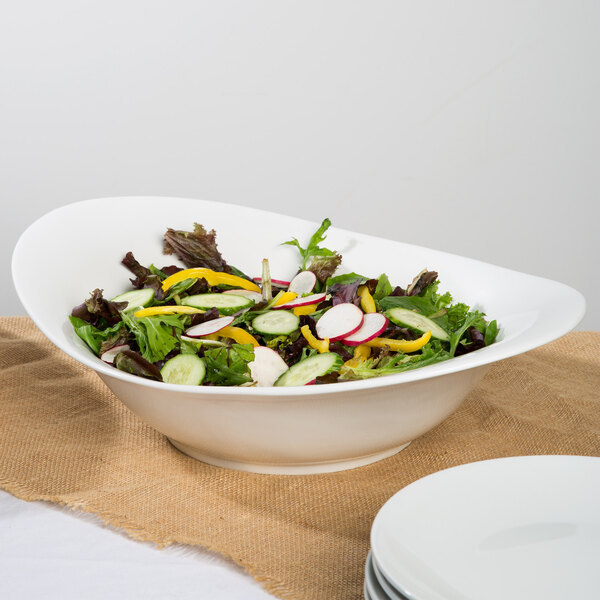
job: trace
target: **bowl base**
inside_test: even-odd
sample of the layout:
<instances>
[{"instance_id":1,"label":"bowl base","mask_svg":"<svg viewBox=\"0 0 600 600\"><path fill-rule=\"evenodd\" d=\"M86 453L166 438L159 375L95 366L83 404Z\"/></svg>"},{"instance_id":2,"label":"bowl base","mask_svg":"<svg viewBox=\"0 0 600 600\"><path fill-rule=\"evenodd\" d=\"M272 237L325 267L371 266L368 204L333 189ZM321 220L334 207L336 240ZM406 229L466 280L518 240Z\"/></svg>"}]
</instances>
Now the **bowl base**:
<instances>
[{"instance_id":1,"label":"bowl base","mask_svg":"<svg viewBox=\"0 0 600 600\"><path fill-rule=\"evenodd\" d=\"M264 474L291 475L301 475L327 473L351 469L370 464L391 456L401 451L409 445L410 441L397 447L373 454L341 460L307 463L296 463L292 464L280 463L276 464L266 463L251 463L228 460L207 455L192 447L172 439L168 438L171 444L186 455L198 460L215 466L242 471Z\"/></svg>"}]
</instances>

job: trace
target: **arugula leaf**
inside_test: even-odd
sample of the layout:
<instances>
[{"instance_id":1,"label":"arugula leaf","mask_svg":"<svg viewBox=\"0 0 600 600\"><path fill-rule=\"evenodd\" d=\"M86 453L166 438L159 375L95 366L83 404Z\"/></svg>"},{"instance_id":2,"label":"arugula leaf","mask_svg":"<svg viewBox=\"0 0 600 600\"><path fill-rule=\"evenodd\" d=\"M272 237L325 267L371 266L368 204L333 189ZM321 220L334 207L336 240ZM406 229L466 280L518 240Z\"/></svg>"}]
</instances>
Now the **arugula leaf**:
<instances>
[{"instance_id":1,"label":"arugula leaf","mask_svg":"<svg viewBox=\"0 0 600 600\"><path fill-rule=\"evenodd\" d=\"M204 356L207 367L206 381L219 385L240 385L252 381L249 370L248 363L254 359L254 352L252 344L232 344L231 346L217 348L205 351Z\"/></svg>"},{"instance_id":2,"label":"arugula leaf","mask_svg":"<svg viewBox=\"0 0 600 600\"><path fill-rule=\"evenodd\" d=\"M344 367L339 380L345 380L364 379L399 373L447 360L452 356L445 350L439 342L435 341L430 343L423 347L420 354L409 354L399 353L385 356L383 359L368 359L355 367Z\"/></svg>"},{"instance_id":3,"label":"arugula leaf","mask_svg":"<svg viewBox=\"0 0 600 600\"><path fill-rule=\"evenodd\" d=\"M124 325L123 321L120 321L112 327L101 330L80 318L70 315L69 319L74 328L76 333L90 348L99 357L102 343L114 335L122 329Z\"/></svg>"},{"instance_id":4,"label":"arugula leaf","mask_svg":"<svg viewBox=\"0 0 600 600\"><path fill-rule=\"evenodd\" d=\"M123 320L129 329L134 335L140 349L143 358L151 362L155 362L161 360L178 345L178 340L173 330L183 330L185 326L180 317L176 315L159 315L141 318L138 318L123 312Z\"/></svg>"},{"instance_id":5,"label":"arugula leaf","mask_svg":"<svg viewBox=\"0 0 600 600\"><path fill-rule=\"evenodd\" d=\"M149 268L147 269L149 270L151 274L158 276L161 280L161 281L167 278L167 274L163 271L155 266L154 264L150 264Z\"/></svg>"},{"instance_id":6,"label":"arugula leaf","mask_svg":"<svg viewBox=\"0 0 600 600\"><path fill-rule=\"evenodd\" d=\"M303 248L295 237L288 241L282 243L282 245L289 245L296 246L300 253L302 259L301 270L306 270L311 260L315 257L330 257L339 256L336 252L319 246L319 243L326 239L325 233L331 225L331 220L327 218L322 221L321 225L316 232L312 235L306 248Z\"/></svg>"},{"instance_id":7,"label":"arugula leaf","mask_svg":"<svg viewBox=\"0 0 600 600\"><path fill-rule=\"evenodd\" d=\"M167 294L162 302L163 303L167 303L171 301L176 296L178 296L196 284L197 280L195 279L185 279L175 284L170 288L168 290Z\"/></svg>"}]
</instances>

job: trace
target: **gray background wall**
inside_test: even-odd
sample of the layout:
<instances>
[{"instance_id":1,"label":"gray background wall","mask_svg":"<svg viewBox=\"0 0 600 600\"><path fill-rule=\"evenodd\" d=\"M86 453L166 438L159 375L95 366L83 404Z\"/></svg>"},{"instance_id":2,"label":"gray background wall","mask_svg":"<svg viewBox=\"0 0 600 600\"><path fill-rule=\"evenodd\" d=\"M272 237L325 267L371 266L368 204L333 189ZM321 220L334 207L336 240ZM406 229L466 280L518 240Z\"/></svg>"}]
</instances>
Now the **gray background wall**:
<instances>
[{"instance_id":1,"label":"gray background wall","mask_svg":"<svg viewBox=\"0 0 600 600\"><path fill-rule=\"evenodd\" d=\"M180 195L248 205L318 220L328 215L337 226L457 253L566 282L586 294L589 312L579 328L600 329L598 204L600 143L600 3L592 1L415 2L389 1L181 0L27 1L0 3L0 272L8 274L12 249L25 226L52 208L86 198L113 195ZM5 278L0 314L24 314L9 278Z\"/></svg>"}]
</instances>

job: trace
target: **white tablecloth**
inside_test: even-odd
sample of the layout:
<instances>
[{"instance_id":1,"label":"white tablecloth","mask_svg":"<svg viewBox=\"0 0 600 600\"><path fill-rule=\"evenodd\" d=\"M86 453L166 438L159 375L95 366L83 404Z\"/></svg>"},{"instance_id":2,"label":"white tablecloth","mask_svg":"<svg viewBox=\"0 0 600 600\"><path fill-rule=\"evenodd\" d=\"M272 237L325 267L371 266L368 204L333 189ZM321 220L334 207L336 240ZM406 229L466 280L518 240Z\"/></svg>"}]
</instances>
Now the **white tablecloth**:
<instances>
[{"instance_id":1,"label":"white tablecloth","mask_svg":"<svg viewBox=\"0 0 600 600\"><path fill-rule=\"evenodd\" d=\"M44 502L23 502L0 489L0 598L8 600L165 600L212 599L274 600L254 580L232 562L215 553L194 547L181 545L158 549L149 543L134 541L122 533L105 525L95 516L77 512Z\"/></svg>"}]
</instances>

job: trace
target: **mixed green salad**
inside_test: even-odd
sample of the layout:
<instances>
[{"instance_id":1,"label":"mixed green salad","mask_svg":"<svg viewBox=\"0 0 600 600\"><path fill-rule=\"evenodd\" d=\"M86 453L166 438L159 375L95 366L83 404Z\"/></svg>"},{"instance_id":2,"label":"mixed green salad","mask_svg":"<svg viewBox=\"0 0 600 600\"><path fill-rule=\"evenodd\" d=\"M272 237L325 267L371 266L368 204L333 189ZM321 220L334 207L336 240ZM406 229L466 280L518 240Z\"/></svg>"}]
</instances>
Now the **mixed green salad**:
<instances>
[{"instance_id":1,"label":"mixed green salad","mask_svg":"<svg viewBox=\"0 0 600 600\"><path fill-rule=\"evenodd\" d=\"M142 266L129 251L121 262L133 275L130 290L106 300L101 289L95 289L87 300L73 309L69 318L76 332L94 354L117 369L143 377L175 384L213 386L291 386L340 382L383 376L437 363L493 344L498 332L497 322L485 319L485 314L454 300L449 292L440 293L437 271L421 270L405 288L391 283L385 272L376 278L351 272L335 275L342 260L340 253L321 246L331 222L326 218L304 247L295 239L282 243L296 248L300 255L299 271L289 282L272 278L267 258L262 261L262 276L253 278L226 262L217 248L215 232L195 223L193 231L166 229L163 253L176 255L185 266Z\"/></svg>"}]
</instances>

